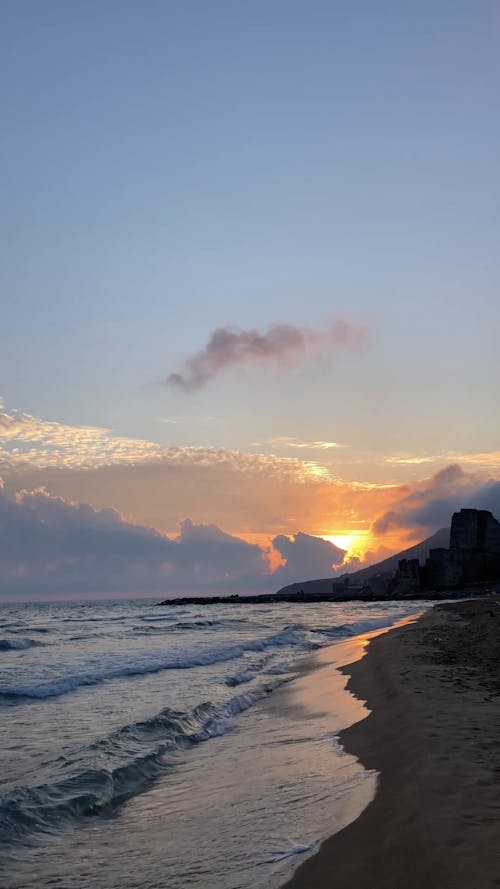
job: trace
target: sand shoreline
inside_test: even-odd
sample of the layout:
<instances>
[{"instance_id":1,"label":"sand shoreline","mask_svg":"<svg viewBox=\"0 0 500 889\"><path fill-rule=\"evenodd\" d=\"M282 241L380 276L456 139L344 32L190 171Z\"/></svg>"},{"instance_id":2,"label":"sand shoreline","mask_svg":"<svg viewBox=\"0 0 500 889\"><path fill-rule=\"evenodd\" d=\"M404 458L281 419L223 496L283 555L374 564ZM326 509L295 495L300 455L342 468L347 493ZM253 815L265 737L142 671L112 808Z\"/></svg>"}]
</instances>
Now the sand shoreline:
<instances>
[{"instance_id":1,"label":"sand shoreline","mask_svg":"<svg viewBox=\"0 0 500 889\"><path fill-rule=\"evenodd\" d=\"M347 751L357 756L366 768L380 772L376 796L357 820L323 843L318 854L303 862L285 889L376 889L380 887L426 889L487 889L500 885L500 851L498 841L500 823L500 602L497 597L436 606L416 622L373 639L365 658L343 669L350 677L347 688L367 703L371 715L341 733L341 742Z\"/></svg>"}]
</instances>

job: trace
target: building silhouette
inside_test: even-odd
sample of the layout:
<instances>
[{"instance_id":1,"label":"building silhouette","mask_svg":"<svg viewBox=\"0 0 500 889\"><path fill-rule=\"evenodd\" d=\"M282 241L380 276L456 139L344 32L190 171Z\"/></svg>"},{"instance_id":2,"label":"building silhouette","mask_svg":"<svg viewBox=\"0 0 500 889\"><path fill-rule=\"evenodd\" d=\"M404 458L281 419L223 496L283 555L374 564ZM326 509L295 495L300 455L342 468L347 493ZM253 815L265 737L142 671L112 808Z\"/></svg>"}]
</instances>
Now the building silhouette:
<instances>
[{"instance_id":1,"label":"building silhouette","mask_svg":"<svg viewBox=\"0 0 500 889\"><path fill-rule=\"evenodd\" d=\"M430 550L429 556L421 572L421 580L423 588L453 588L464 584L495 580L500 577L500 524L488 510L462 509L453 514L450 533L450 549L440 548Z\"/></svg>"}]
</instances>

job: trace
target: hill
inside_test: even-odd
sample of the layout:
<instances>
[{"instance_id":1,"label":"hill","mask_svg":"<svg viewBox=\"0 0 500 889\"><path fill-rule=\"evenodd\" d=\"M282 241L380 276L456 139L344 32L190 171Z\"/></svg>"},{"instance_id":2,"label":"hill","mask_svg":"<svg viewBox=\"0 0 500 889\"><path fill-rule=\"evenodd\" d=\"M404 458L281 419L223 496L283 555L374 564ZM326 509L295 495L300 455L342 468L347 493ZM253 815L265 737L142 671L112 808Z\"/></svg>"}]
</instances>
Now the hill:
<instances>
[{"instance_id":1,"label":"hill","mask_svg":"<svg viewBox=\"0 0 500 889\"><path fill-rule=\"evenodd\" d=\"M422 565L428 557L430 549L439 548L448 548L450 541L450 528L442 528L425 540L382 561L375 564L359 570L350 574L351 579L356 582L364 582L374 575L379 573L394 572L398 566L398 561L402 559L413 559L418 558Z\"/></svg>"},{"instance_id":2,"label":"hill","mask_svg":"<svg viewBox=\"0 0 500 889\"><path fill-rule=\"evenodd\" d=\"M382 561L349 574L350 583L356 585L368 582L373 577L378 574L393 573L397 568L399 559L419 559L422 565L428 557L430 549L448 547L450 538L450 528L442 528L425 540ZM332 583L336 578L330 577L293 583L284 587L277 591L276 595L295 595L301 593L307 596L326 595L332 592Z\"/></svg>"}]
</instances>

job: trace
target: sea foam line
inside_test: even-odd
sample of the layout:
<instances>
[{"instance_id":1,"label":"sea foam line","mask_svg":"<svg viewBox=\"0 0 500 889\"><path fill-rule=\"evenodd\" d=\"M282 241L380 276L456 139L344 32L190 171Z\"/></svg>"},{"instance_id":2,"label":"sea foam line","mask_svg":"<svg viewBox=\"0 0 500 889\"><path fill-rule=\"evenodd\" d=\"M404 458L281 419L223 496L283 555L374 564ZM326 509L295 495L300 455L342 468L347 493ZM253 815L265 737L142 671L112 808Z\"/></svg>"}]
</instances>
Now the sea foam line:
<instances>
[{"instance_id":1,"label":"sea foam line","mask_svg":"<svg viewBox=\"0 0 500 889\"><path fill-rule=\"evenodd\" d=\"M159 653L153 656L118 657L113 664L100 663L74 673L75 667L67 667L71 672L61 677L41 682L0 685L0 700L11 701L26 699L43 699L61 696L81 688L95 685L110 680L155 673L171 669L182 670L229 661L242 656L248 652L260 652L269 648L290 646L310 650L318 646L301 631L294 627L261 639L253 639L239 642L207 647L203 650L196 648L186 653L168 654Z\"/></svg>"}]
</instances>

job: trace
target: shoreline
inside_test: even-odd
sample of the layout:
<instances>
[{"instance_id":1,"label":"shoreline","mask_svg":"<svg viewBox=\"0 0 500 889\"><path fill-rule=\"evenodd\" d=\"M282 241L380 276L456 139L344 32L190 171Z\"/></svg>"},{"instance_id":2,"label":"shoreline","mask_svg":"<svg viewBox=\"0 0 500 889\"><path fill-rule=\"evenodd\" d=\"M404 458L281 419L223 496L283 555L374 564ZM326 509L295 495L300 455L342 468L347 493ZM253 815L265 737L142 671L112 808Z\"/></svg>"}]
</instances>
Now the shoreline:
<instances>
[{"instance_id":1,"label":"shoreline","mask_svg":"<svg viewBox=\"0 0 500 889\"><path fill-rule=\"evenodd\" d=\"M497 735L500 721L500 599L492 597L437 605L414 622L373 638L364 658L340 669L350 677L346 688L366 703L370 715L341 732L339 740L346 751L356 756L365 768L379 773L376 795L357 820L324 842L317 853L303 862L282 889L407 889L488 889L500 885L500 852L497 845L500 822L500 754Z\"/></svg>"}]
</instances>

